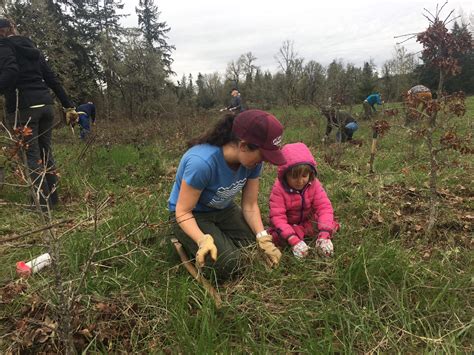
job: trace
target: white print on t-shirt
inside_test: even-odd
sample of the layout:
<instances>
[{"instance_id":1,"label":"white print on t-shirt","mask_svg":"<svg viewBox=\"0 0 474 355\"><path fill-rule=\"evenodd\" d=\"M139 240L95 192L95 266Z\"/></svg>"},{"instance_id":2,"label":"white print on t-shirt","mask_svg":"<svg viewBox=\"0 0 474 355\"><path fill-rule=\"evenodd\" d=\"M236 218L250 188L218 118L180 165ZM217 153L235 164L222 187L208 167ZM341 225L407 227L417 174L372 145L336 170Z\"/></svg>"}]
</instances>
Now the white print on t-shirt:
<instances>
[{"instance_id":1,"label":"white print on t-shirt","mask_svg":"<svg viewBox=\"0 0 474 355\"><path fill-rule=\"evenodd\" d=\"M233 200L234 196L241 191L244 185L246 184L247 178L233 182L229 187L219 187L211 201L208 202L207 205L209 207L220 209L227 207L229 201Z\"/></svg>"}]
</instances>

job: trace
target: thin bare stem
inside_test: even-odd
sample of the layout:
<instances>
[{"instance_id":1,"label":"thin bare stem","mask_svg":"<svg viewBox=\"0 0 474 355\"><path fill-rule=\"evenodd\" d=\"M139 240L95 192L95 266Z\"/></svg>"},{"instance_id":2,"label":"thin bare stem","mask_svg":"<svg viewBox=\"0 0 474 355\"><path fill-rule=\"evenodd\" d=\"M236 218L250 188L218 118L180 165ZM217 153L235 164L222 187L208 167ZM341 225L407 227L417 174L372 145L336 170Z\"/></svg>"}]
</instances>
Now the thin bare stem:
<instances>
[{"instance_id":1,"label":"thin bare stem","mask_svg":"<svg viewBox=\"0 0 474 355\"><path fill-rule=\"evenodd\" d=\"M412 36L400 42L398 42L395 44L399 45L404 43L416 37L418 35L413 35L415 36Z\"/></svg>"},{"instance_id":2,"label":"thin bare stem","mask_svg":"<svg viewBox=\"0 0 474 355\"><path fill-rule=\"evenodd\" d=\"M448 1L445 1L445 2L437 12L437 18L438 18L443 9L448 3ZM438 8L438 5L437 6Z\"/></svg>"},{"instance_id":3,"label":"thin bare stem","mask_svg":"<svg viewBox=\"0 0 474 355\"><path fill-rule=\"evenodd\" d=\"M418 31L417 33L411 33L400 35L395 36L392 38L399 38L409 36L414 36L418 35Z\"/></svg>"},{"instance_id":4,"label":"thin bare stem","mask_svg":"<svg viewBox=\"0 0 474 355\"><path fill-rule=\"evenodd\" d=\"M431 23L434 22L435 19L436 21L437 15L436 16L431 13L427 8L423 8L424 10L425 11L431 15L433 19L433 21L430 19L425 15L422 15L427 18Z\"/></svg>"},{"instance_id":5,"label":"thin bare stem","mask_svg":"<svg viewBox=\"0 0 474 355\"><path fill-rule=\"evenodd\" d=\"M40 228L36 229L23 233L19 235L15 235L10 237L0 239L0 242L7 242L25 237L36 233L44 231L48 229L57 227L58 226L63 224L72 222L74 220L72 219L64 219L59 221L52 224L47 225Z\"/></svg>"}]
</instances>

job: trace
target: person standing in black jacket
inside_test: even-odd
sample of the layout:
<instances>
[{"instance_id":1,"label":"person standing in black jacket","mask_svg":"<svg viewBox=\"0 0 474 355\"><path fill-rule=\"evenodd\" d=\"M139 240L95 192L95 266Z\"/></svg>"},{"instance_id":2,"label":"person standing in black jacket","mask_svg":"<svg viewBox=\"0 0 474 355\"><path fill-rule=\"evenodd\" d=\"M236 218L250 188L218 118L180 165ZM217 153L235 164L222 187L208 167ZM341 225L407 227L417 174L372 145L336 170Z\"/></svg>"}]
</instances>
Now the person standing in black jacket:
<instances>
[{"instance_id":1,"label":"person standing in black jacket","mask_svg":"<svg viewBox=\"0 0 474 355\"><path fill-rule=\"evenodd\" d=\"M221 111L221 112L226 110L237 114L243 111L244 111L241 100L241 97L239 91L235 88L231 89L231 94L232 98L229 105L224 109L219 110Z\"/></svg>"},{"instance_id":2,"label":"person standing in black jacket","mask_svg":"<svg viewBox=\"0 0 474 355\"><path fill-rule=\"evenodd\" d=\"M44 56L29 38L18 35L15 27L11 20L0 18L0 91L5 97L5 103L7 115L7 124L12 128L26 125L32 129L32 135L28 143L27 156L27 163L33 183L41 190L39 196L41 205L45 208L47 203L51 208L58 203L57 184L57 178L51 143L54 115L53 105L54 101L49 89L53 91L65 109L67 122L78 117L73 105L55 74L47 63ZM47 172L43 179L43 171Z\"/></svg>"}]
</instances>

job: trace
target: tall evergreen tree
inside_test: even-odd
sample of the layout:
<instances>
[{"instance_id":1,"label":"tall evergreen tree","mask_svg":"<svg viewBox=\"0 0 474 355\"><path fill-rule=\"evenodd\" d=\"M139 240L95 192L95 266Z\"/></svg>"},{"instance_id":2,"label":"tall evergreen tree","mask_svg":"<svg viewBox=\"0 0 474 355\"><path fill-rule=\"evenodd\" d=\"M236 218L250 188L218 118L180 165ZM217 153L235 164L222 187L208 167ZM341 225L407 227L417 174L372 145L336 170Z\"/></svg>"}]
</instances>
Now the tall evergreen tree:
<instances>
[{"instance_id":1,"label":"tall evergreen tree","mask_svg":"<svg viewBox=\"0 0 474 355\"><path fill-rule=\"evenodd\" d=\"M173 61L171 55L173 50L175 50L175 46L168 44L167 40L168 38L167 34L170 30L170 28L166 22L160 22L159 19L161 12L158 11L158 7L154 4L154 0L139 0L139 6L135 8L138 16L138 23L141 31L149 48L159 53L164 66L168 74L175 74L171 69L171 65Z\"/></svg>"},{"instance_id":2,"label":"tall evergreen tree","mask_svg":"<svg viewBox=\"0 0 474 355\"><path fill-rule=\"evenodd\" d=\"M470 46L472 47L464 53L460 53L455 56L458 60L459 65L460 69L460 73L456 76L448 78L446 82L446 90L451 92L461 90L469 94L474 94L474 46ZM471 36L470 32L467 24L459 24L455 21L452 31L453 36L456 37Z\"/></svg>"},{"instance_id":3,"label":"tall evergreen tree","mask_svg":"<svg viewBox=\"0 0 474 355\"><path fill-rule=\"evenodd\" d=\"M72 97L77 97L82 87L94 86L93 76L89 75L84 75L84 71L78 60L82 47L76 40L75 35L74 24L69 14L70 5L62 1L47 0L43 1L20 1L16 0L11 2L6 8L6 15L14 20L20 33L31 38L46 55L50 64L58 74L65 87ZM87 81L87 77L92 78Z\"/></svg>"},{"instance_id":4,"label":"tall evergreen tree","mask_svg":"<svg viewBox=\"0 0 474 355\"><path fill-rule=\"evenodd\" d=\"M369 62L365 62L363 67L359 85L359 99L361 100L363 99L375 91L377 79L377 76L373 69L374 67L373 63Z\"/></svg>"},{"instance_id":5,"label":"tall evergreen tree","mask_svg":"<svg viewBox=\"0 0 474 355\"><path fill-rule=\"evenodd\" d=\"M124 30L119 22L125 15L119 14L118 11L123 9L122 0L78 0L82 2L82 7L76 7L76 16L78 21L78 25L86 32L92 44L97 60L97 64L100 69L98 78L104 99L105 103L105 116L110 117L115 91L118 85L117 67L120 59L120 54L121 38L124 34Z\"/></svg>"},{"instance_id":6,"label":"tall evergreen tree","mask_svg":"<svg viewBox=\"0 0 474 355\"><path fill-rule=\"evenodd\" d=\"M333 60L329 65L326 71L327 95L329 100L333 103L343 103L344 89L344 84L345 72L344 67L342 61Z\"/></svg>"}]
</instances>

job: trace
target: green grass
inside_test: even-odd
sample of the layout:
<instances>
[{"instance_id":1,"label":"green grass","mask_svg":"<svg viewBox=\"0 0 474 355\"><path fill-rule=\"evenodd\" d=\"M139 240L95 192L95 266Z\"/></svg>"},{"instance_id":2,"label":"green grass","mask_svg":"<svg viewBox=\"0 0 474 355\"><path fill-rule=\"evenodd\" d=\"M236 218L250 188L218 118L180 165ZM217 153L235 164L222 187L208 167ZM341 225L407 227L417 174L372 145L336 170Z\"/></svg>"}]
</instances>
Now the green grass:
<instances>
[{"instance_id":1,"label":"green grass","mask_svg":"<svg viewBox=\"0 0 474 355\"><path fill-rule=\"evenodd\" d=\"M63 204L54 214L54 220L69 218L85 223L62 235L72 224L57 228L57 235L61 235L61 272L63 285L76 287L92 250L96 251L73 311L72 324L77 349L96 352L251 353L326 353L399 352L468 353L473 351L472 313L472 220L465 216L472 215L472 157L450 152L441 153L439 188L441 192L439 226L431 240L423 235L429 207L426 148L422 142L416 142L415 157L410 157L410 140L405 130L394 126L379 142L374 176L367 173L371 142L369 122L362 121L355 138L363 140L363 146L344 145L341 149L340 166L329 165L324 157L333 156L335 147L320 144L326 124L313 108L274 110L285 126L285 142L303 141L310 146L318 162L319 177L331 199L342 228L334 240L336 252L334 258L325 261L313 253L303 261L297 261L287 249L278 268L268 271L254 250L249 250L250 266L241 278L218 287L225 304L217 310L208 295L182 268L169 242L167 199L185 140L208 126L215 117L183 122L165 122L159 127L152 123L119 132L107 132L103 122L97 127L104 132L82 158L78 159L83 146L64 129L55 133L55 153L62 177L60 189ZM2 294L0 316L1 350L46 351L57 340L53 334L42 343L31 335L41 326L30 322L22 329L17 321L35 319L40 322L56 318L57 294L53 272L47 269L23 282L16 282L15 261L28 259L48 249L39 233L0 245ZM0 205L1 222L0 233L7 236L41 227L36 216L19 205ZM268 198L276 173L275 167L265 166L259 202L265 217L268 212ZM1 201L24 203L27 194L19 188L5 187L0 191ZM466 133L473 129L474 101L472 96L468 101L468 114L456 123ZM7 298L7 288L22 284L22 289ZM95 225L92 217L98 206L102 206ZM14 183L16 179L10 175L7 182ZM393 122L401 125L402 117Z\"/></svg>"}]
</instances>

